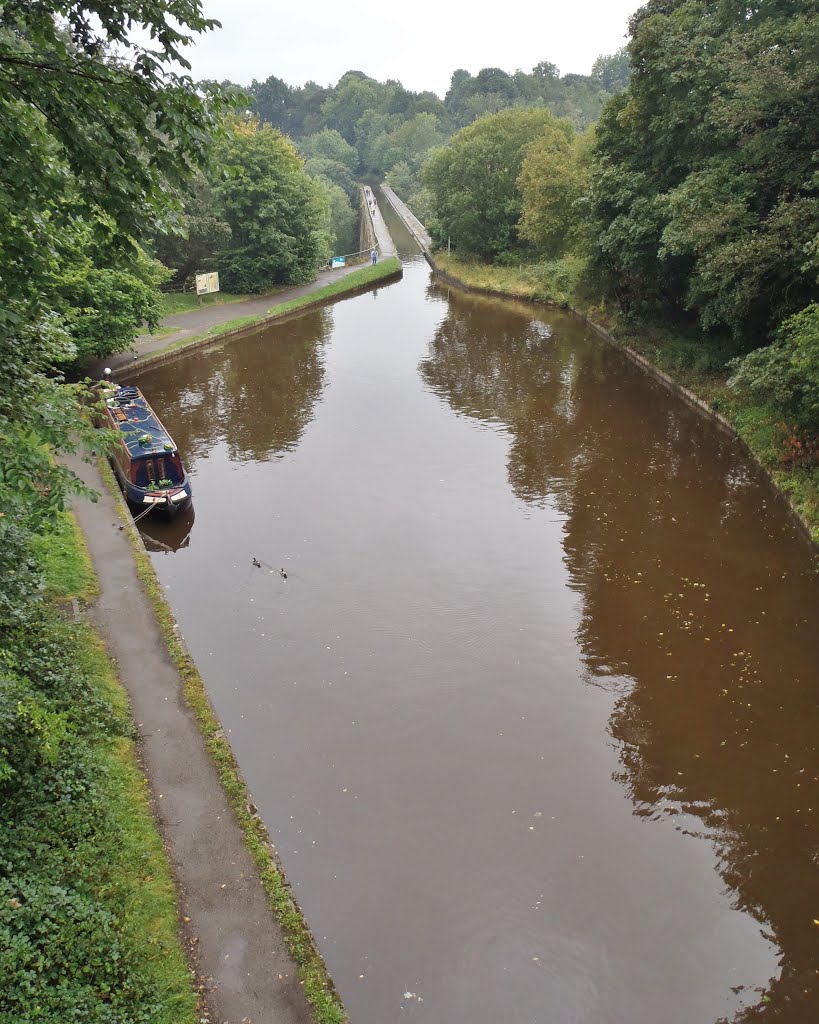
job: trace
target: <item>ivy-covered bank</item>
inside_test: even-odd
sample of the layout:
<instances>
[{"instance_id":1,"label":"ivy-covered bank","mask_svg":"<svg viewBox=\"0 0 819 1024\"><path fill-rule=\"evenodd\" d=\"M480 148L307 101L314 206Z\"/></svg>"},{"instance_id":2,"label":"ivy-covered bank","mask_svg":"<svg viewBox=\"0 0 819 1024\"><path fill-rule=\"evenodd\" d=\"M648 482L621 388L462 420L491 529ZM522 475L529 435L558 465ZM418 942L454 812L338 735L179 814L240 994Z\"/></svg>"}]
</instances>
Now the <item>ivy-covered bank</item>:
<instances>
[{"instance_id":1,"label":"ivy-covered bank","mask_svg":"<svg viewBox=\"0 0 819 1024\"><path fill-rule=\"evenodd\" d=\"M8 529L0 552L0 782L0 1020L5 1024L64 1024L68 1021L191 1024L200 1019L192 976L179 937L174 884L150 810L148 786L138 764L126 698L98 636L75 610L95 592L95 576L73 517L65 513L55 530L27 545L23 534Z\"/></svg>"},{"instance_id":2,"label":"ivy-covered bank","mask_svg":"<svg viewBox=\"0 0 819 1024\"><path fill-rule=\"evenodd\" d=\"M451 280L473 290L573 309L610 333L614 341L640 355L727 420L783 492L815 542L819 546L819 446L783 420L782 413L772 404L753 399L747 392L739 393L728 386L730 371L724 366L731 353L716 346L704 350L694 333L690 336L661 324L625 320L611 304L578 300L571 261L559 260L553 264L506 267L459 259L455 255L439 252L434 254L434 266Z\"/></svg>"}]
</instances>

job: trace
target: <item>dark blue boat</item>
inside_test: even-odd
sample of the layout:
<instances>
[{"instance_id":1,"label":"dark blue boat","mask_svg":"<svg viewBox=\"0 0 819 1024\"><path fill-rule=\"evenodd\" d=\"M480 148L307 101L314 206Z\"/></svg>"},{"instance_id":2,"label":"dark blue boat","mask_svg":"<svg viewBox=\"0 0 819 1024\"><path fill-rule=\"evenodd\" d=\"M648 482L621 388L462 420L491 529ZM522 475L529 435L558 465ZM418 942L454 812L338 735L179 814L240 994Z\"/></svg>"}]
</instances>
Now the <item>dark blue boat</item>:
<instances>
[{"instance_id":1,"label":"dark blue boat","mask_svg":"<svg viewBox=\"0 0 819 1024\"><path fill-rule=\"evenodd\" d=\"M143 510L152 507L169 515L175 515L179 510L191 507L192 489L174 441L137 387L110 384L103 392L110 425L118 431L120 444L116 445L112 454L112 463L119 483L129 503Z\"/></svg>"}]
</instances>

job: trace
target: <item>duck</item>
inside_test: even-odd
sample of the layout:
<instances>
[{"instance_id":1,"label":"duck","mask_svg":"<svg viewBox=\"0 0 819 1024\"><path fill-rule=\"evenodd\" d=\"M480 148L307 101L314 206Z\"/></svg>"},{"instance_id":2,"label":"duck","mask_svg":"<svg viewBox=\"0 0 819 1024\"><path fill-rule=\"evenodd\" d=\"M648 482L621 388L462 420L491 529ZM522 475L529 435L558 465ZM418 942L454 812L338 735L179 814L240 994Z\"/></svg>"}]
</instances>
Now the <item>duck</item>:
<instances>
[{"instance_id":1,"label":"duck","mask_svg":"<svg viewBox=\"0 0 819 1024\"><path fill-rule=\"evenodd\" d=\"M280 568L279 572L281 577L286 580L288 578L287 573L284 569L285 568Z\"/></svg>"},{"instance_id":2,"label":"duck","mask_svg":"<svg viewBox=\"0 0 819 1024\"><path fill-rule=\"evenodd\" d=\"M261 562L254 556L252 559L252 563L254 567L261 567Z\"/></svg>"}]
</instances>

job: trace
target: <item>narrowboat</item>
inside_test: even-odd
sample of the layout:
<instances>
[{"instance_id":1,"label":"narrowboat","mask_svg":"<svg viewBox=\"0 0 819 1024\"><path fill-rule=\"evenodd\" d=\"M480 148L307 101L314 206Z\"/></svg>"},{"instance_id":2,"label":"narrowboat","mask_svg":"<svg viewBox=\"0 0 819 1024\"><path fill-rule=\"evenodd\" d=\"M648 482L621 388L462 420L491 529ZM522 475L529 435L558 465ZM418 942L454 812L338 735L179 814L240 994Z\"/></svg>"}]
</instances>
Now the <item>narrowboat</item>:
<instances>
[{"instance_id":1,"label":"narrowboat","mask_svg":"<svg viewBox=\"0 0 819 1024\"><path fill-rule=\"evenodd\" d=\"M152 507L171 516L192 505L192 489L175 443L139 389L134 386L118 386L108 382L102 393L109 423L118 433L119 439L111 455L112 466L128 503L143 510Z\"/></svg>"}]
</instances>

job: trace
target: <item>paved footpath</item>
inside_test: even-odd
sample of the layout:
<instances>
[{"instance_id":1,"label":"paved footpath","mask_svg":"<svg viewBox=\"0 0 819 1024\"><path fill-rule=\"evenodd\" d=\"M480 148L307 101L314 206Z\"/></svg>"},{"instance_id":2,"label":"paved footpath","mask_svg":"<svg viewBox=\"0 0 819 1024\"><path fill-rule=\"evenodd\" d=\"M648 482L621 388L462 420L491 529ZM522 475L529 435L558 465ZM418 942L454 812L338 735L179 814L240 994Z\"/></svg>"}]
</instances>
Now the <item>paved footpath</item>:
<instances>
[{"instance_id":1,"label":"paved footpath","mask_svg":"<svg viewBox=\"0 0 819 1024\"><path fill-rule=\"evenodd\" d=\"M89 548L99 582L100 594L89 615L103 638L130 699L132 714L141 738L139 746L143 767L150 784L155 811L178 886L180 917L190 920L185 938L198 973L205 982L212 1024L308 1024L313 1018L277 921L266 901L256 868L246 848L243 836L208 755L196 719L184 700L182 682L170 657L151 604L139 580L131 547L111 494L104 487L98 468L75 457L65 460L71 469L101 495L97 504L78 500L73 507Z\"/></svg>"}]
</instances>

